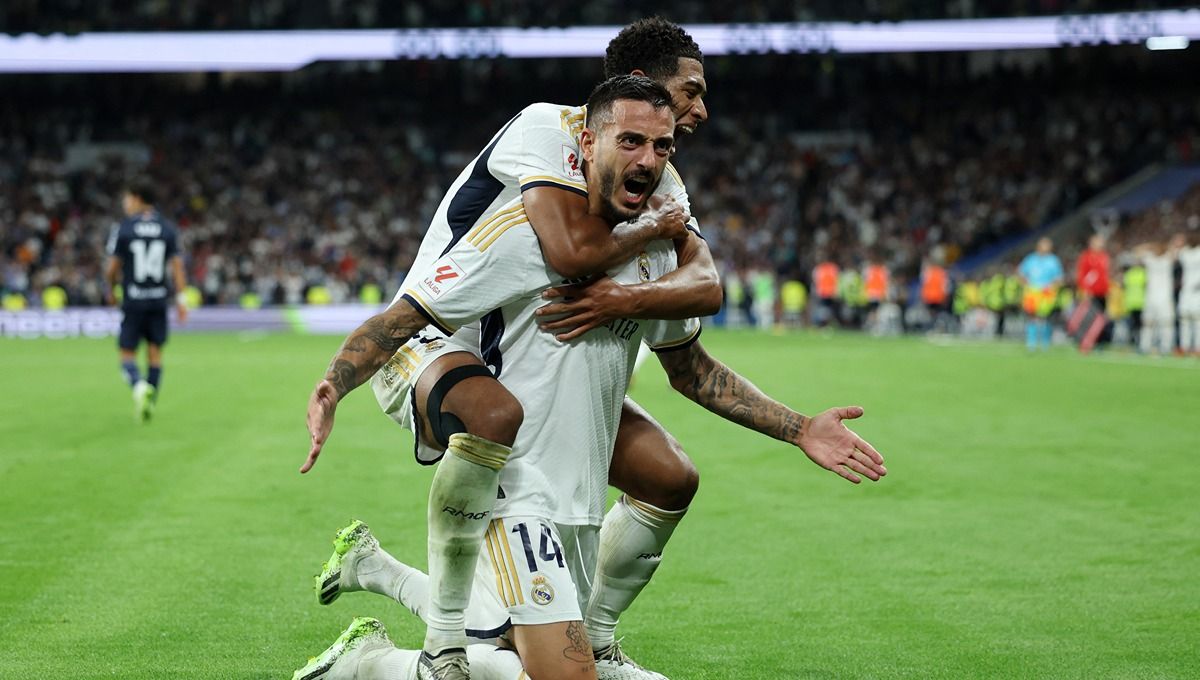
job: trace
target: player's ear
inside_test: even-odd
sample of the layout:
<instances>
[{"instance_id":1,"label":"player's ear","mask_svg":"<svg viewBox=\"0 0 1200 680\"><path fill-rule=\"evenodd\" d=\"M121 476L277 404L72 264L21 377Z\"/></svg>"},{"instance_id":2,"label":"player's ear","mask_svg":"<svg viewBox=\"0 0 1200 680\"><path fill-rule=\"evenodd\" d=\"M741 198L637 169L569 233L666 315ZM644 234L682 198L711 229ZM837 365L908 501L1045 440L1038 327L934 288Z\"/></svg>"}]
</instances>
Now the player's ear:
<instances>
[{"instance_id":1,"label":"player's ear","mask_svg":"<svg viewBox=\"0 0 1200 680\"><path fill-rule=\"evenodd\" d=\"M637 76L641 76L645 78L646 74L643 70L639 69L633 69L635 70L631 71L630 75Z\"/></svg>"},{"instance_id":2,"label":"player's ear","mask_svg":"<svg viewBox=\"0 0 1200 680\"><path fill-rule=\"evenodd\" d=\"M596 136L595 132L591 129L585 127L582 131L580 138L580 148L583 159L587 162L592 162L595 148Z\"/></svg>"}]
</instances>

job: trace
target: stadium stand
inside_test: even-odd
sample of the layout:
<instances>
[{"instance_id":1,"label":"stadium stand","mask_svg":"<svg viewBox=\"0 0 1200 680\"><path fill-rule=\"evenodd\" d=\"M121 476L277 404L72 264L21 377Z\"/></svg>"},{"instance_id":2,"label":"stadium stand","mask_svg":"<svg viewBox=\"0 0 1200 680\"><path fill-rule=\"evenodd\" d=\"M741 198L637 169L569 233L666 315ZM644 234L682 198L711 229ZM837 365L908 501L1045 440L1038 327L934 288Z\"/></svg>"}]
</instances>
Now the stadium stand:
<instances>
[{"instance_id":1,"label":"stadium stand","mask_svg":"<svg viewBox=\"0 0 1200 680\"><path fill-rule=\"evenodd\" d=\"M409 264L444 187L503 121L530 101L579 101L599 75L597 62L500 62L415 62L379 66L323 66L284 76L137 76L9 78L15 95L0 106L0 285L38 305L47 286L62 287L70 305L100 304L102 247L117 210L117 188L126 176L146 171L162 185L165 212L181 224L190 275L208 304L237 304L247 293L264 303L296 303L319 285L333 302L357 300L365 286L390 292ZM799 59L779 56L709 60L711 124L681 144L678 160L706 235L728 273L765 268L783 280L805 280L820 256L861 267L871 252L882 252L898 281L916 281L926 252L950 265L962 254L1049 223L1149 163L1194 163L1200 144L1200 113L1185 83L1162 88L1143 49L1123 48L1097 53L1080 50L1056 68L996 64L984 69L963 55ZM803 86L778 87L781 71ZM15 101L41 101L41 107L15 106Z\"/></svg>"}]
</instances>

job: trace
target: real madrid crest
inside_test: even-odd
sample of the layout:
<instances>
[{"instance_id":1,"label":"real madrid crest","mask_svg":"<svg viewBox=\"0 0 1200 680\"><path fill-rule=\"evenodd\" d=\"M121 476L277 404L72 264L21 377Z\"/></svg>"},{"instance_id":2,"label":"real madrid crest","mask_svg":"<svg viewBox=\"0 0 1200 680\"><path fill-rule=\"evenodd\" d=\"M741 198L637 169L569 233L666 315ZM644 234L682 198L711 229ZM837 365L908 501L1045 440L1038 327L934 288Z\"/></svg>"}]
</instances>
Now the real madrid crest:
<instances>
[{"instance_id":1,"label":"real madrid crest","mask_svg":"<svg viewBox=\"0 0 1200 680\"><path fill-rule=\"evenodd\" d=\"M638 258L638 272L639 276L642 281L650 281L650 260L646 252L642 252Z\"/></svg>"},{"instance_id":2,"label":"real madrid crest","mask_svg":"<svg viewBox=\"0 0 1200 680\"><path fill-rule=\"evenodd\" d=\"M553 600L555 595L554 590L544 577L539 575L532 579L533 584L530 592L531 598L535 604L544 606L550 604Z\"/></svg>"}]
</instances>

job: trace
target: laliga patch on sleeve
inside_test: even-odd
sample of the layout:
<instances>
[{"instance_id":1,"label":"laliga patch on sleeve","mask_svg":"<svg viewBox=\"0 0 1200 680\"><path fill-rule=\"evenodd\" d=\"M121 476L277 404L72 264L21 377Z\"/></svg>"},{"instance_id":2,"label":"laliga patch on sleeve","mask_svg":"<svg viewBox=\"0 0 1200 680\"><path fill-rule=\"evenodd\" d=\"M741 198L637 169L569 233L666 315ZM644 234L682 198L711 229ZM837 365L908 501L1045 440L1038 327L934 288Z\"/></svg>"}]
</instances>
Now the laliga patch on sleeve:
<instances>
[{"instance_id":1,"label":"laliga patch on sleeve","mask_svg":"<svg viewBox=\"0 0 1200 680\"><path fill-rule=\"evenodd\" d=\"M563 154L564 172L567 178L580 182L584 181L584 176L581 169L579 150L575 148L564 145L562 147Z\"/></svg>"},{"instance_id":2,"label":"laliga patch on sleeve","mask_svg":"<svg viewBox=\"0 0 1200 680\"><path fill-rule=\"evenodd\" d=\"M450 256L444 256L435 262L428 273L421 280L418 287L433 300L439 299L466 277L466 273Z\"/></svg>"}]
</instances>

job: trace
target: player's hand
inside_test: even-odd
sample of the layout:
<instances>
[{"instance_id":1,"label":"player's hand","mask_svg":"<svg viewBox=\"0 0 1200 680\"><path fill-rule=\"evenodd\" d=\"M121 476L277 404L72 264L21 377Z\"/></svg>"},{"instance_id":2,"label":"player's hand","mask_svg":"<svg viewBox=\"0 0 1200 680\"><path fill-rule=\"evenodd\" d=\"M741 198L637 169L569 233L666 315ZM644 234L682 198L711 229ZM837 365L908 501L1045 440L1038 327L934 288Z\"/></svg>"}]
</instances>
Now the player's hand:
<instances>
[{"instance_id":1,"label":"player's hand","mask_svg":"<svg viewBox=\"0 0 1200 680\"><path fill-rule=\"evenodd\" d=\"M187 320L189 311L186 305L182 304L176 304L177 317L179 324L185 324Z\"/></svg>"},{"instance_id":2,"label":"player's hand","mask_svg":"<svg viewBox=\"0 0 1200 680\"><path fill-rule=\"evenodd\" d=\"M661 240L671 240L685 237L687 233L687 226L690 219L690 213L686 210L672 197L665 197L658 195L653 195L647 200L646 217L656 223L658 236Z\"/></svg>"},{"instance_id":3,"label":"player's hand","mask_svg":"<svg viewBox=\"0 0 1200 680\"><path fill-rule=\"evenodd\" d=\"M541 293L544 299L560 299L536 310L535 314L542 330L556 333L556 339L564 342L572 340L595 328L616 319L630 316L634 294L629 288L617 283L607 276L601 276L581 284L551 288Z\"/></svg>"},{"instance_id":4,"label":"player's hand","mask_svg":"<svg viewBox=\"0 0 1200 680\"><path fill-rule=\"evenodd\" d=\"M333 428L335 412L338 401L336 390L328 380L320 380L310 397L307 413L307 426L311 440L311 447L306 460L300 469L300 473L306 473L314 466L319 455Z\"/></svg>"},{"instance_id":5,"label":"player's hand","mask_svg":"<svg viewBox=\"0 0 1200 680\"><path fill-rule=\"evenodd\" d=\"M843 420L860 418L865 411L860 407L850 406L829 409L807 420L801 430L796 443L814 463L841 476L851 482L860 484L861 480L855 473L865 476L872 481L877 481L888 472L883 464L883 458L874 447L844 425Z\"/></svg>"}]
</instances>

